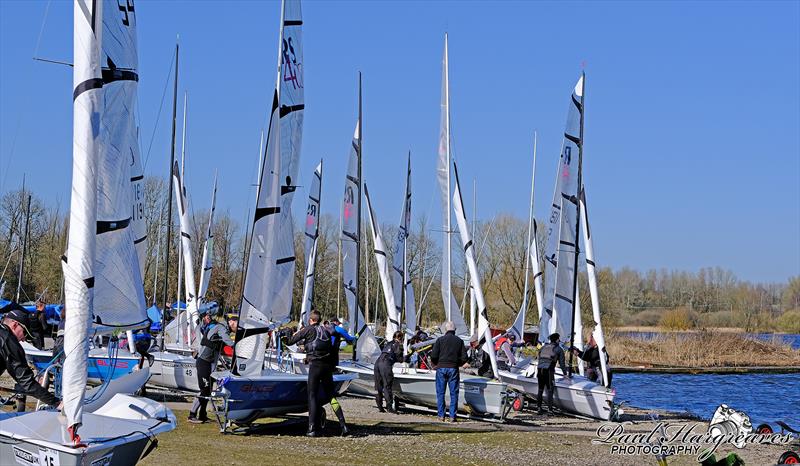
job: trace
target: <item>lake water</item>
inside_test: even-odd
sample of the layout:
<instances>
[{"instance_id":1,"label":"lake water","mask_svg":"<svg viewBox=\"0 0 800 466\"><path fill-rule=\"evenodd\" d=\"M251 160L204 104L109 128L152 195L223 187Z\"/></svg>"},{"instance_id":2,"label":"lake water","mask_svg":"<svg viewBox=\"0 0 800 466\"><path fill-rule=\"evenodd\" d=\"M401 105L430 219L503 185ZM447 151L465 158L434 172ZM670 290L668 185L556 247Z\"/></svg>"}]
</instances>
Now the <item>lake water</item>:
<instances>
[{"instance_id":1,"label":"lake water","mask_svg":"<svg viewBox=\"0 0 800 466\"><path fill-rule=\"evenodd\" d=\"M729 375L707 374L662 374L623 373L614 375L613 384L617 391L616 402L624 401L633 406L644 408L663 409L673 411L688 412L704 419L710 419L717 407L722 403L748 414L754 427L763 422L771 423L775 429L775 421L783 421L796 429L800 428L800 374L741 374Z\"/></svg>"}]
</instances>

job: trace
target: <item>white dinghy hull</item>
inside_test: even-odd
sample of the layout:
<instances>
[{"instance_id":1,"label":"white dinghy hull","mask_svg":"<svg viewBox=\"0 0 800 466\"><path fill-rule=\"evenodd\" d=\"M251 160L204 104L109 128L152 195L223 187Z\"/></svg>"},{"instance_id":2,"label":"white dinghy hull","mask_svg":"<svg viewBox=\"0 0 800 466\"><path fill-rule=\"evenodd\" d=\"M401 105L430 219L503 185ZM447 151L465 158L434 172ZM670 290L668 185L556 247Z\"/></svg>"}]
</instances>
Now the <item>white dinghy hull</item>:
<instances>
[{"instance_id":1,"label":"white dinghy hull","mask_svg":"<svg viewBox=\"0 0 800 466\"><path fill-rule=\"evenodd\" d=\"M5 464L74 466L72 465L123 466L134 465L149 452L155 435L172 430L176 427L176 419L172 412L155 401L123 395L117 395L94 413L84 413L80 433L84 447L73 447L67 434L66 418L57 411L40 411L25 413L0 413L0 456Z\"/></svg>"},{"instance_id":2,"label":"white dinghy hull","mask_svg":"<svg viewBox=\"0 0 800 466\"><path fill-rule=\"evenodd\" d=\"M506 383L468 374L461 373L458 411L476 414L503 417L508 393ZM397 365L393 367L394 378L393 395L402 402L434 408L437 406L435 379L436 375L435 371L422 369L406 368ZM349 391L358 394L372 396L376 394L374 382L374 365L348 361L340 364L338 368L348 373L357 374L358 378L351 383ZM446 404L449 404L449 391L446 395Z\"/></svg>"},{"instance_id":3,"label":"white dinghy hull","mask_svg":"<svg viewBox=\"0 0 800 466\"><path fill-rule=\"evenodd\" d=\"M615 390L594 382L577 374L573 374L571 380L565 379L561 371L557 368L555 376L555 382L554 405L566 412L602 420L610 420L613 410L613 400L615 396ZM538 394L538 382L535 372L527 367L520 369L515 367L510 370L502 370L498 371L499 378L510 387L524 393L529 398L535 400ZM543 403L545 409L547 402L547 396L545 391Z\"/></svg>"}]
</instances>

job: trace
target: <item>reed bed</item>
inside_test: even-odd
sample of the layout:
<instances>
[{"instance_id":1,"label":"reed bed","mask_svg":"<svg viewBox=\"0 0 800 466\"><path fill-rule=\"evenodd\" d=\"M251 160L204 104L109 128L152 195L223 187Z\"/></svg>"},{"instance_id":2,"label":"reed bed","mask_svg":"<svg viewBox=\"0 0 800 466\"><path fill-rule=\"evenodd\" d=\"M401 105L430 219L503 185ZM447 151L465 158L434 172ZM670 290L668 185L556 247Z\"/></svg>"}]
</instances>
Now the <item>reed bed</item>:
<instances>
[{"instance_id":1,"label":"reed bed","mask_svg":"<svg viewBox=\"0 0 800 466\"><path fill-rule=\"evenodd\" d=\"M611 358L612 365L635 366L710 368L723 367L773 366L779 367L800 366L800 350L793 349L777 337L770 340L763 340L743 334L708 330L690 332L667 332L644 338L611 333L606 339L607 348Z\"/></svg>"}]
</instances>

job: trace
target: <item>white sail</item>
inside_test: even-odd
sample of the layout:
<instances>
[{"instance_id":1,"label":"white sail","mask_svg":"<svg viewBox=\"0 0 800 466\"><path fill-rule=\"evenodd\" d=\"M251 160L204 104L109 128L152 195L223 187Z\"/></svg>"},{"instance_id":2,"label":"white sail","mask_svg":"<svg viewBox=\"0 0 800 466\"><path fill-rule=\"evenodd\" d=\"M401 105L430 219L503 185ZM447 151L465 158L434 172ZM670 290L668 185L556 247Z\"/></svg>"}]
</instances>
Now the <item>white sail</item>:
<instances>
[{"instance_id":1,"label":"white sail","mask_svg":"<svg viewBox=\"0 0 800 466\"><path fill-rule=\"evenodd\" d=\"M200 282L197 297L200 306L206 301L206 295L210 280L213 267L213 222L216 202L217 182L217 178L215 173L209 217L202 257L202 267L200 275Z\"/></svg>"},{"instance_id":2,"label":"white sail","mask_svg":"<svg viewBox=\"0 0 800 466\"><path fill-rule=\"evenodd\" d=\"M573 320L573 324L572 329L574 337L571 346L572 346L580 350L584 350L583 339L583 330L581 310L581 304L579 287L575 289L575 317ZM578 365L578 371L580 375L584 375L584 365L580 363Z\"/></svg>"},{"instance_id":3,"label":"white sail","mask_svg":"<svg viewBox=\"0 0 800 466\"><path fill-rule=\"evenodd\" d=\"M114 157L124 158L130 171L130 187L132 191L130 209L131 223L140 269L140 275L144 277L144 271L147 247L147 238L144 207L144 177L139 144L137 118L138 98L138 66L137 23L133 2L123 5L116 2L109 2L103 13L103 35L105 39L102 44L102 68L104 101L102 135L104 149L112 152Z\"/></svg>"},{"instance_id":4,"label":"white sail","mask_svg":"<svg viewBox=\"0 0 800 466\"><path fill-rule=\"evenodd\" d=\"M301 305L300 322L301 327L307 325L313 302L313 293L315 278L315 268L318 238L319 236L319 224L321 193L322 171L322 160L315 169L310 189L306 216L305 229L305 262L306 266L303 291L303 300Z\"/></svg>"},{"instance_id":5,"label":"white sail","mask_svg":"<svg viewBox=\"0 0 800 466\"><path fill-rule=\"evenodd\" d=\"M588 221L588 214L586 204L585 188L581 190L581 218L588 276L594 326L592 334L597 344L600 357L602 376L602 383L608 388L608 370L606 358L607 352L600 318L601 312L599 300L599 294L597 286L596 269L591 232Z\"/></svg>"},{"instance_id":6,"label":"white sail","mask_svg":"<svg viewBox=\"0 0 800 466\"><path fill-rule=\"evenodd\" d=\"M275 322L284 322L289 320L292 306L292 292L294 284L296 259L294 237L294 224L292 205L299 170L304 113L304 94L302 30L302 17L300 0L284 0L282 11L282 23L278 78L277 83L279 107L278 115L280 122L279 140L280 146L280 228L275 232L279 235L276 247L277 256L271 278L274 288L275 300L271 304L274 308L271 318Z\"/></svg>"},{"instance_id":7,"label":"white sail","mask_svg":"<svg viewBox=\"0 0 800 466\"><path fill-rule=\"evenodd\" d=\"M374 245L374 253L380 280L384 295L387 312L386 340L391 341L395 332L400 329L401 310L395 300L395 292L393 288L387 250L380 231L380 226L376 220L374 212L372 208L366 184L365 183L364 188L367 205L369 223L372 233Z\"/></svg>"},{"instance_id":8,"label":"white sail","mask_svg":"<svg viewBox=\"0 0 800 466\"><path fill-rule=\"evenodd\" d=\"M380 353L380 348L374 335L366 323L363 312L358 305L358 258L360 242L360 235L358 221L360 214L360 181L358 177L358 168L361 156L360 151L361 125L357 123L351 146L346 176L343 202L341 240L342 260L342 273L343 287L348 307L350 333L358 337L356 352L356 359L365 362L374 362Z\"/></svg>"},{"instance_id":9,"label":"white sail","mask_svg":"<svg viewBox=\"0 0 800 466\"><path fill-rule=\"evenodd\" d=\"M193 266L193 242L190 231L189 206L184 181L177 160L173 167L173 180L180 223L180 232L181 248L184 259L184 287L185 291L186 315L188 322L185 342L188 344L192 341L196 319L199 317Z\"/></svg>"},{"instance_id":10,"label":"white sail","mask_svg":"<svg viewBox=\"0 0 800 466\"><path fill-rule=\"evenodd\" d=\"M273 321L273 311L277 311L280 318L283 313L279 307L286 303L280 301L281 296L277 296L275 283L278 255L278 233L281 227L280 204L280 163L278 137L279 128L278 115L278 95L275 91L261 177L259 181L257 201L250 242L250 249L247 262L240 318L241 326L246 329L268 327ZM236 346L238 373L246 376L260 373L267 341L263 333L243 338Z\"/></svg>"},{"instance_id":11,"label":"white sail","mask_svg":"<svg viewBox=\"0 0 800 466\"><path fill-rule=\"evenodd\" d=\"M478 271L477 265L474 254L474 244L469 231L467 224L459 182L457 168L454 163L455 183L455 191L453 197L454 207L456 215L456 219L468 266L476 299L478 320L478 331L477 333L479 344L490 357L493 373L498 375L498 369L487 311L487 308Z\"/></svg>"},{"instance_id":12,"label":"white sail","mask_svg":"<svg viewBox=\"0 0 800 466\"><path fill-rule=\"evenodd\" d=\"M63 265L65 280L65 304L71 311L65 325L65 359L62 380L64 407L68 427L81 425L87 374L88 331L92 322L98 330L125 329L146 325L147 320L139 261L134 243L130 156L107 144L103 136L112 132L109 128L122 126L117 118L133 118L110 110L103 89L103 85L135 77L118 69L101 70L103 34L114 36L113 30L122 26L110 22L121 22L127 27L135 20L133 10L126 7L127 24L121 15L105 17L102 12L112 5L76 0L74 4L73 143L73 173L67 253Z\"/></svg>"},{"instance_id":13,"label":"white sail","mask_svg":"<svg viewBox=\"0 0 800 466\"><path fill-rule=\"evenodd\" d=\"M463 316L451 288L451 236L452 231L451 224L450 187L451 186L450 175L451 158L450 143L449 82L448 37L445 33L445 41L442 68L441 114L440 123L440 134L438 150L437 171L437 178L439 183L442 206L443 241L443 262L441 270L441 290L446 318L456 323L456 334L461 335L469 335L469 330L464 322Z\"/></svg>"},{"instance_id":14,"label":"white sail","mask_svg":"<svg viewBox=\"0 0 800 466\"><path fill-rule=\"evenodd\" d=\"M413 335L416 325L416 312L413 288L410 276L407 272L407 242L410 235L411 211L411 176L410 155L409 153L406 183L406 187L400 224L398 230L393 255L392 278L392 286L394 293L394 301L399 306L404 307L401 311L404 315L403 321L405 325L406 336ZM405 287L405 296L402 295Z\"/></svg>"},{"instance_id":15,"label":"white sail","mask_svg":"<svg viewBox=\"0 0 800 466\"><path fill-rule=\"evenodd\" d=\"M576 243L576 224L578 217L577 200L578 188L579 150L583 87L584 79L582 75L573 91L567 119L550 216L548 220L547 243L545 258L546 291L542 317L540 321L540 340L545 341L554 331L560 334L563 341L568 341L571 331L574 291L574 275Z\"/></svg>"},{"instance_id":16,"label":"white sail","mask_svg":"<svg viewBox=\"0 0 800 466\"><path fill-rule=\"evenodd\" d=\"M87 374L88 340L89 323L92 319L92 305L95 281L95 242L97 191L96 173L102 144L99 138L103 95L100 59L101 31L103 2L96 3L80 0L74 1L73 128L73 168L67 253L63 266L65 285L65 305L69 308L70 318L65 321L64 348L66 357L63 366L62 384L63 410L69 426L81 426Z\"/></svg>"}]
</instances>

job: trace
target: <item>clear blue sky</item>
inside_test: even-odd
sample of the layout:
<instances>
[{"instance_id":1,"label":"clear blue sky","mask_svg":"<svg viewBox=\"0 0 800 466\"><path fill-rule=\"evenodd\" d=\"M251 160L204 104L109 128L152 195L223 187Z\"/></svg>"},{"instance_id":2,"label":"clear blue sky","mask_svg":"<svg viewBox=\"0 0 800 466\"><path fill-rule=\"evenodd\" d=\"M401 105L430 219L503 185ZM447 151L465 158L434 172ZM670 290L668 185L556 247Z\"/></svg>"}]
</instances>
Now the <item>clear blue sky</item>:
<instances>
[{"instance_id":1,"label":"clear blue sky","mask_svg":"<svg viewBox=\"0 0 800 466\"><path fill-rule=\"evenodd\" d=\"M346 159L356 117L357 71L364 73L364 171L381 222L400 220L406 151L413 150L415 216L427 211L435 226L439 221L434 175L439 122L441 60L444 31L450 34L451 90L454 149L467 193L478 178L478 217L488 220L500 211L527 217L532 132L539 130L539 163L536 194L536 217L547 215L570 92L584 62L587 73L585 175L597 260L602 266L696 270L704 266L722 266L751 281L783 281L800 270L800 2L366 2L308 1L303 4L305 49L306 117L301 166L301 184L307 180L320 157L325 157L322 210L338 216ZM140 113L143 154L155 135L145 172L164 175L168 167L170 93L157 127L155 123L177 33L181 43L181 89L190 93L187 175L195 210L207 207L214 168L220 174L219 207L242 220L253 201L252 189L260 135L275 78L279 7L278 2L236 1L136 2L140 47ZM1 0L0 15L0 191L17 188L24 172L35 179L35 192L51 204L68 205L71 160L72 76L69 67L32 61L37 45L40 57L72 61L72 2L52 1L42 29L47 2ZM298 213L305 207L304 191L294 199Z\"/></svg>"}]
</instances>

